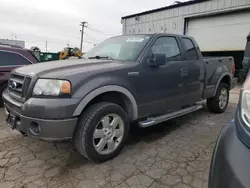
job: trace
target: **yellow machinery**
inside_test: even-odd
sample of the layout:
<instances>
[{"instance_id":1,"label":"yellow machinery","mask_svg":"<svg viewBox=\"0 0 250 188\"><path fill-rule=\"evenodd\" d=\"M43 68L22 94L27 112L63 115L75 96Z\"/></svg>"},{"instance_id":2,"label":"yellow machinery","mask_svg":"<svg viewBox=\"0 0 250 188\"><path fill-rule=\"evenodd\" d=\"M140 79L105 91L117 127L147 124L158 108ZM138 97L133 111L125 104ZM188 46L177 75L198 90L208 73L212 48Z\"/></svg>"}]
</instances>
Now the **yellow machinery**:
<instances>
[{"instance_id":1,"label":"yellow machinery","mask_svg":"<svg viewBox=\"0 0 250 188\"><path fill-rule=\"evenodd\" d=\"M73 48L67 47L63 49L60 53L59 58L60 60L67 59L70 57L76 57L81 58L83 54L80 50L79 48Z\"/></svg>"}]
</instances>

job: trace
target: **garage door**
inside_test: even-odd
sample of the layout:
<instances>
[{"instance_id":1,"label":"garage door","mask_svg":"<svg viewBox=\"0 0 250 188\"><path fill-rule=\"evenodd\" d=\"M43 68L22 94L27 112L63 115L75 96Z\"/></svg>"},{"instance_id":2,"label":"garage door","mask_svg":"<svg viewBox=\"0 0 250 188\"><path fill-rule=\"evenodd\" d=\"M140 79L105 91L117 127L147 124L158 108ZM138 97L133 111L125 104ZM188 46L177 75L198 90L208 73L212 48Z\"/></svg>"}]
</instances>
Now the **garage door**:
<instances>
[{"instance_id":1,"label":"garage door","mask_svg":"<svg viewBox=\"0 0 250 188\"><path fill-rule=\"evenodd\" d=\"M244 50L246 43L246 38L249 33L250 29L250 11L246 12L237 13L229 14L219 15L208 17L204 17L200 18L190 19L187 24L187 35L194 37L201 48L202 51L231 51Z\"/></svg>"}]
</instances>

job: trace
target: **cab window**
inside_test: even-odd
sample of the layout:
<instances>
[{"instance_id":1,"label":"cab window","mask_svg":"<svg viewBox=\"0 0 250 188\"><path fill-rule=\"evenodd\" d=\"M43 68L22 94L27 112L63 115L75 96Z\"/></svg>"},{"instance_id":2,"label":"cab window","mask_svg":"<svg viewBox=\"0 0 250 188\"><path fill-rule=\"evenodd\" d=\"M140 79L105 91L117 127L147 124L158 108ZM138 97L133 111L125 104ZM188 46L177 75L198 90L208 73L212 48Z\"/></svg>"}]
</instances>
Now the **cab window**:
<instances>
[{"instance_id":1,"label":"cab window","mask_svg":"<svg viewBox=\"0 0 250 188\"><path fill-rule=\"evenodd\" d=\"M187 60L197 60L198 58L197 52L195 46L192 41L191 39L187 38L183 38L183 40L187 50Z\"/></svg>"},{"instance_id":2,"label":"cab window","mask_svg":"<svg viewBox=\"0 0 250 188\"><path fill-rule=\"evenodd\" d=\"M165 53L168 61L179 61L181 57L180 53L180 49L176 40L175 37L159 37L152 46L149 52L149 54L158 53Z\"/></svg>"}]
</instances>

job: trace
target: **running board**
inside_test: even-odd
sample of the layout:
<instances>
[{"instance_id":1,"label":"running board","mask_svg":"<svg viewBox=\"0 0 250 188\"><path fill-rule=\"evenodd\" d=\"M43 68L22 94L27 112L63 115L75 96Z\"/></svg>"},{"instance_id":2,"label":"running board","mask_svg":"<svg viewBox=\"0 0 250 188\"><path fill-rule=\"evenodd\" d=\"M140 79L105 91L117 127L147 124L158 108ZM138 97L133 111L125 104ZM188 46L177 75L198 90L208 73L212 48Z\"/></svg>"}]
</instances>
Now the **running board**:
<instances>
[{"instance_id":1,"label":"running board","mask_svg":"<svg viewBox=\"0 0 250 188\"><path fill-rule=\"evenodd\" d=\"M178 111L167 114L161 116L150 118L147 119L147 120L140 122L139 121L139 126L142 128L149 127L156 124L172 119L189 113L202 109L202 105L194 105L196 106L192 106Z\"/></svg>"}]
</instances>

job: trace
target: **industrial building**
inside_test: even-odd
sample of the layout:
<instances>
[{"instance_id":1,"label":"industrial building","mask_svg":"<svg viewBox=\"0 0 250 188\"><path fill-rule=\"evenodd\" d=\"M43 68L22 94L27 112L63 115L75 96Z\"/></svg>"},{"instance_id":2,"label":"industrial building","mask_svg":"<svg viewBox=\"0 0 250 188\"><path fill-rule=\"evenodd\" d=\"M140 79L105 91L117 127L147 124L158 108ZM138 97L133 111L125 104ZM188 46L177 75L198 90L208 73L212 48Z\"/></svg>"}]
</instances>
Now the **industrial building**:
<instances>
[{"instance_id":1,"label":"industrial building","mask_svg":"<svg viewBox=\"0 0 250 188\"><path fill-rule=\"evenodd\" d=\"M25 41L15 40L4 39L0 39L0 44L9 45L18 46L24 48L25 48Z\"/></svg>"},{"instance_id":2,"label":"industrial building","mask_svg":"<svg viewBox=\"0 0 250 188\"><path fill-rule=\"evenodd\" d=\"M122 17L123 30L123 34L156 33L171 33L188 35L194 37L199 45L204 55L211 56L234 56L236 64L236 69L240 69L246 43L246 38L250 31L250 0L192 0L194 1L181 2L177 1L172 5L148 11Z\"/></svg>"}]
</instances>

